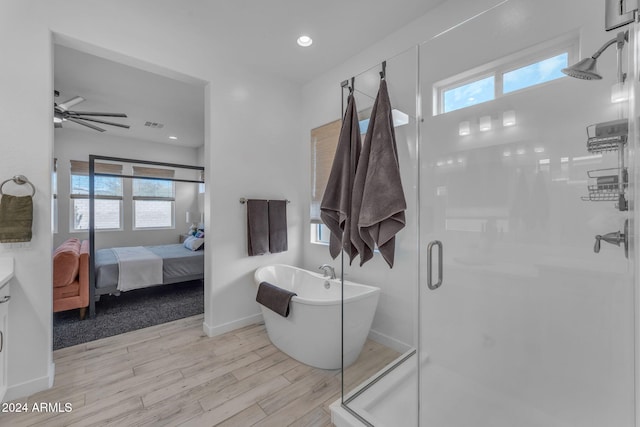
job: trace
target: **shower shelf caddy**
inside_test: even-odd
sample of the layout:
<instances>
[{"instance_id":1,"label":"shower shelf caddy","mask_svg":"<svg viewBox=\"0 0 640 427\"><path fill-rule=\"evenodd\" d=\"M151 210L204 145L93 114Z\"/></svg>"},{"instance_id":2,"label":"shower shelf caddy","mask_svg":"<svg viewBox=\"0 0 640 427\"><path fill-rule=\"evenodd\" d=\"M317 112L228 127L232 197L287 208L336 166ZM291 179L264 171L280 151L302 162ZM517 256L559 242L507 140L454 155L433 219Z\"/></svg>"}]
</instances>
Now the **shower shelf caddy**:
<instances>
[{"instance_id":1,"label":"shower shelf caddy","mask_svg":"<svg viewBox=\"0 0 640 427\"><path fill-rule=\"evenodd\" d=\"M612 151L618 151L618 167L614 168L592 170L588 172L589 183L588 188L588 196L583 196L581 200L590 201L618 201L616 207L621 211L628 211L628 203L625 196L625 192L628 187L628 172L625 166L624 151L628 135L628 119L624 119L591 125L587 127L587 150L591 153L600 153Z\"/></svg>"}]
</instances>

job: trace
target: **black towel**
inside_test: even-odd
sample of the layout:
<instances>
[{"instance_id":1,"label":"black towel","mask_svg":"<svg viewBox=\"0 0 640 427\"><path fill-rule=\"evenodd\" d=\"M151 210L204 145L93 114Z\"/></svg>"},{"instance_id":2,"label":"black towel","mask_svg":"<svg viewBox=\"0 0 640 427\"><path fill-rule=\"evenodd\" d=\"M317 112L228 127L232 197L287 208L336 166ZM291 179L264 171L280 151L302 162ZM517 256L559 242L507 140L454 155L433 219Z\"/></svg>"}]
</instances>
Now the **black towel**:
<instances>
[{"instance_id":1,"label":"black towel","mask_svg":"<svg viewBox=\"0 0 640 427\"><path fill-rule=\"evenodd\" d=\"M358 218L352 218L351 211L353 186L361 148L360 130L357 109L354 97L351 93L348 98L347 106L331 170L321 204L321 220L331 230L329 250L331 257L335 259L343 248L348 255L351 262L358 253L356 247L352 242L351 236L352 223L357 226Z\"/></svg>"},{"instance_id":2,"label":"black towel","mask_svg":"<svg viewBox=\"0 0 640 427\"><path fill-rule=\"evenodd\" d=\"M353 217L351 224L351 240L358 250L361 266L373 257L373 252L376 245L389 267L393 267L395 247L395 236L406 224L405 216L406 204L401 181L397 148L393 124L392 109L387 89L386 81L382 79L377 97L372 108L370 120L357 167L352 196L351 213Z\"/></svg>"},{"instance_id":3,"label":"black towel","mask_svg":"<svg viewBox=\"0 0 640 427\"><path fill-rule=\"evenodd\" d=\"M268 200L247 200L247 226L248 248L248 256L264 255L269 249L269 231L268 208Z\"/></svg>"},{"instance_id":4,"label":"black towel","mask_svg":"<svg viewBox=\"0 0 640 427\"><path fill-rule=\"evenodd\" d=\"M269 231L269 252L276 253L287 251L288 247L287 238L287 223L286 208L287 204L286 200L269 200L268 205Z\"/></svg>"},{"instance_id":5,"label":"black towel","mask_svg":"<svg viewBox=\"0 0 640 427\"><path fill-rule=\"evenodd\" d=\"M283 289L266 282L261 282L259 286L256 298L257 302L270 309L276 313L284 317L288 317L290 313L290 302L292 297L298 294Z\"/></svg>"}]
</instances>

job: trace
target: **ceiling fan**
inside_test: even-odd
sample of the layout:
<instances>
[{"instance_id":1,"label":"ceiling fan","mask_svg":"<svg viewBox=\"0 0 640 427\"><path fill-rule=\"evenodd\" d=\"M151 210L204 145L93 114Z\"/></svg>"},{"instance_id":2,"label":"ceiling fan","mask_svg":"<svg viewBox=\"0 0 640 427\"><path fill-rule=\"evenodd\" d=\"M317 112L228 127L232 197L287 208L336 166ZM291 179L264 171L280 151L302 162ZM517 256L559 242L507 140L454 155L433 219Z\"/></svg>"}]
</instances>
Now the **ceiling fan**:
<instances>
[{"instance_id":1,"label":"ceiling fan","mask_svg":"<svg viewBox=\"0 0 640 427\"><path fill-rule=\"evenodd\" d=\"M72 111L69 109L76 105L86 100L80 96L76 96L60 104L54 103L54 128L62 128L62 123L65 121L70 121L103 133L105 129L87 122L90 122L130 129L129 125L122 124L98 119L93 117L116 117L127 118L127 115L123 113L108 113L94 112ZM54 95L59 97L59 91L54 90Z\"/></svg>"}]
</instances>

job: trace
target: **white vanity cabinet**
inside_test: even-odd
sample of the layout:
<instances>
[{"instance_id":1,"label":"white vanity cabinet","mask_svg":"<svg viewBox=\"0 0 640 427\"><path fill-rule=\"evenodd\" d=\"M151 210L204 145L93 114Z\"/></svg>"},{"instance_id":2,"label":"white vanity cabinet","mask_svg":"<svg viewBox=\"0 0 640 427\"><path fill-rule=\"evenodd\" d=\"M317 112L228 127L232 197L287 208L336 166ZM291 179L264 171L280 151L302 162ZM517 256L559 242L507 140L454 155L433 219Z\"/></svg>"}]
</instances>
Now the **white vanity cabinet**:
<instances>
[{"instance_id":1,"label":"white vanity cabinet","mask_svg":"<svg viewBox=\"0 0 640 427\"><path fill-rule=\"evenodd\" d=\"M0 403L4 398L7 388L7 376L8 372L7 367L8 309L10 298L10 282L13 276L13 258L0 258Z\"/></svg>"}]
</instances>

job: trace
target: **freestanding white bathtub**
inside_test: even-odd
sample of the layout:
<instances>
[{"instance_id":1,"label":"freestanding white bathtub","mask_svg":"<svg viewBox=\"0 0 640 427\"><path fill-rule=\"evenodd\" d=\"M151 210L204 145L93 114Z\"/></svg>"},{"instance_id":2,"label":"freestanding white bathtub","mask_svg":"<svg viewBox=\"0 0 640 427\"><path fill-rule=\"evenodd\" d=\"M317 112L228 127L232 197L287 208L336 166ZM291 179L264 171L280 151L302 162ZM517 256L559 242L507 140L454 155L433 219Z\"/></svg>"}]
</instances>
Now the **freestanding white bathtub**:
<instances>
[{"instance_id":1,"label":"freestanding white bathtub","mask_svg":"<svg viewBox=\"0 0 640 427\"><path fill-rule=\"evenodd\" d=\"M257 286L263 281L298 294L292 298L290 315L286 318L261 305L261 309L269 338L275 346L293 358L308 365L324 369L341 369L341 288L340 279L330 280L317 273L286 265L272 265L258 268L253 277ZM379 298L380 288L344 281L344 322L345 328L344 347L344 367L348 366L356 360L362 349L370 329Z\"/></svg>"}]
</instances>

